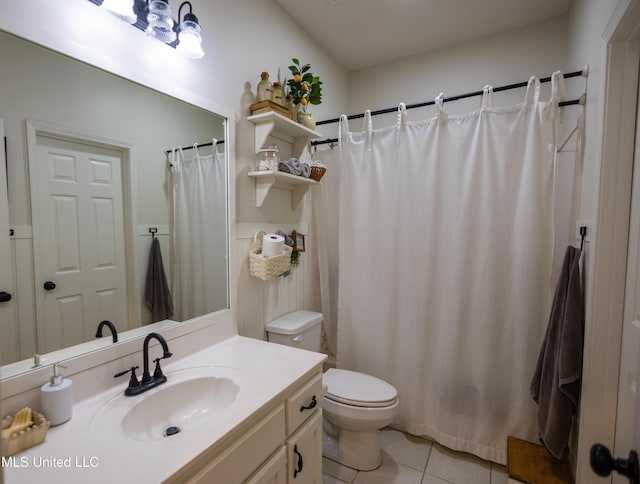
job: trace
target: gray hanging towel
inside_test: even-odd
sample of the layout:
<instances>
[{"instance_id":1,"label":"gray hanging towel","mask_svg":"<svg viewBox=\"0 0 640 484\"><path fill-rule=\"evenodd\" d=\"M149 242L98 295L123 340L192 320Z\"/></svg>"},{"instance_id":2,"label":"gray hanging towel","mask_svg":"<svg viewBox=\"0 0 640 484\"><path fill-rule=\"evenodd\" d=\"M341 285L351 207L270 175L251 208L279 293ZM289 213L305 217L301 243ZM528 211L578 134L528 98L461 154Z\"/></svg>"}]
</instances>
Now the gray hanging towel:
<instances>
[{"instance_id":1,"label":"gray hanging towel","mask_svg":"<svg viewBox=\"0 0 640 484\"><path fill-rule=\"evenodd\" d=\"M557 460L566 458L568 451L568 443L572 422L578 404L582 369L584 328L583 330L584 312L582 292L580 284L580 250L569 245L565 253L561 274L558 281L545 337L543 341L534 375L530 387L531 394L538 406L538 429L540 440L551 456Z\"/></svg>"},{"instance_id":2,"label":"gray hanging towel","mask_svg":"<svg viewBox=\"0 0 640 484\"><path fill-rule=\"evenodd\" d=\"M145 282L145 302L150 308L152 315L152 323L166 319L170 319L174 313L172 298L167 281L164 269L159 241L154 236L149 255L148 264Z\"/></svg>"}]
</instances>

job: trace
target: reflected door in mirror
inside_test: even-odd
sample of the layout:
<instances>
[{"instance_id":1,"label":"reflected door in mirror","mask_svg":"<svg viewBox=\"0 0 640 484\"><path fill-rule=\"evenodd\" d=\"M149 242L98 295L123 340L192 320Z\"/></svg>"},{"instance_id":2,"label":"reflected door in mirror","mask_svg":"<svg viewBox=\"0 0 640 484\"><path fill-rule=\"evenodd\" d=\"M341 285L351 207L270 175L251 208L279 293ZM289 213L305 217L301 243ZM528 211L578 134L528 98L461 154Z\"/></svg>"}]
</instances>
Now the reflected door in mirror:
<instances>
[{"instance_id":1,"label":"reflected door in mirror","mask_svg":"<svg viewBox=\"0 0 640 484\"><path fill-rule=\"evenodd\" d=\"M31 177L36 282L36 294L39 347L44 353L90 340L98 323L103 320L113 320L121 331L126 329L127 315L124 224L123 220L122 153L114 149L95 145L85 140L59 139L37 133L35 147L29 157Z\"/></svg>"}]
</instances>

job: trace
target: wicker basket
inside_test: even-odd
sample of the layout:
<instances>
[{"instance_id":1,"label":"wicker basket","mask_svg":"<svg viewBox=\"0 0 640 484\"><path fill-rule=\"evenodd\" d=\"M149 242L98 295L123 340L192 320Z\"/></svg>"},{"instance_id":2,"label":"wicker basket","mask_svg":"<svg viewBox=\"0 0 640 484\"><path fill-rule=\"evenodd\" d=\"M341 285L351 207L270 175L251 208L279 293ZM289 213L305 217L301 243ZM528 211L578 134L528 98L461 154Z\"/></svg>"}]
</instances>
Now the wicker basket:
<instances>
[{"instance_id":1,"label":"wicker basket","mask_svg":"<svg viewBox=\"0 0 640 484\"><path fill-rule=\"evenodd\" d=\"M311 169L310 178L316 181L320 181L327 169L326 167L318 166L312 166Z\"/></svg>"},{"instance_id":2,"label":"wicker basket","mask_svg":"<svg viewBox=\"0 0 640 484\"><path fill-rule=\"evenodd\" d=\"M249 252L249 271L252 276L265 281L271 280L289 270L292 252L292 248L286 245L284 247L284 252L279 255L271 257L264 257L262 254L262 237L267 234L263 231L259 231L254 236L251 248Z\"/></svg>"}]
</instances>

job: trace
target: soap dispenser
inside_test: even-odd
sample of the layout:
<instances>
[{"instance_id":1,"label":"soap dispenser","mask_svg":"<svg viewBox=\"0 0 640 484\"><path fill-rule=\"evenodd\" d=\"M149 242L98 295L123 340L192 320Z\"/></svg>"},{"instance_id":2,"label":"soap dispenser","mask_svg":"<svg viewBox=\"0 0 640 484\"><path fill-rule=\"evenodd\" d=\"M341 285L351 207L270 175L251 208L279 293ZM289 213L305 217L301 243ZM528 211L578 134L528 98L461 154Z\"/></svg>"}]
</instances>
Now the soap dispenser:
<instances>
[{"instance_id":1,"label":"soap dispenser","mask_svg":"<svg viewBox=\"0 0 640 484\"><path fill-rule=\"evenodd\" d=\"M53 373L49 383L44 384L41 388L41 401L42 411L46 419L50 422L52 426L58 425L70 420L72 413L72 384L71 380L65 379L63 375L59 373L59 368L67 368L59 363L53 363Z\"/></svg>"}]
</instances>

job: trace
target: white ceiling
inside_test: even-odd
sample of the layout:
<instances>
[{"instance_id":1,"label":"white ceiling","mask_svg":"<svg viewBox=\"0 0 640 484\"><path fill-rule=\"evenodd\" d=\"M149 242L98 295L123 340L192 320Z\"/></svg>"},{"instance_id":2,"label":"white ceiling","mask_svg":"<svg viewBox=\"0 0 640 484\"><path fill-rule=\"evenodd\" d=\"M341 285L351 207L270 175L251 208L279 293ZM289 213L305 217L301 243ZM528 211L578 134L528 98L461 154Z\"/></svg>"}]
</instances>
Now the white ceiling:
<instances>
[{"instance_id":1,"label":"white ceiling","mask_svg":"<svg viewBox=\"0 0 640 484\"><path fill-rule=\"evenodd\" d=\"M418 54L553 18L566 13L572 0L275 0L313 39L323 46L348 70L354 70Z\"/></svg>"}]
</instances>

